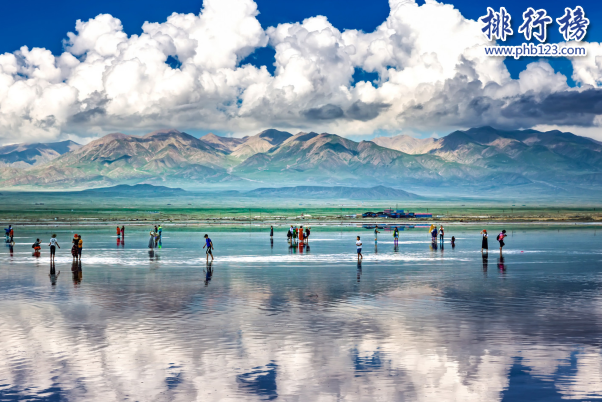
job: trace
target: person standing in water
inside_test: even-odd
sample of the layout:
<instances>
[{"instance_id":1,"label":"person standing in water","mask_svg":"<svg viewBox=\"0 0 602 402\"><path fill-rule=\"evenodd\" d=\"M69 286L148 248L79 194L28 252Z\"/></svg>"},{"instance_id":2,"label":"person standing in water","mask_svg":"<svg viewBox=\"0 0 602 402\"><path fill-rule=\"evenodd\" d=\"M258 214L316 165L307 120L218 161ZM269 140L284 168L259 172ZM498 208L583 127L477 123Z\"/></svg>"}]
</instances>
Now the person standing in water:
<instances>
[{"instance_id":1,"label":"person standing in water","mask_svg":"<svg viewBox=\"0 0 602 402\"><path fill-rule=\"evenodd\" d=\"M308 243L308 242L310 234L310 229L312 228L308 227L305 230L305 240L307 245Z\"/></svg>"},{"instance_id":2,"label":"person standing in water","mask_svg":"<svg viewBox=\"0 0 602 402\"><path fill-rule=\"evenodd\" d=\"M119 239L121 235L121 230L119 226L117 226L116 229L116 234Z\"/></svg>"},{"instance_id":3,"label":"person standing in water","mask_svg":"<svg viewBox=\"0 0 602 402\"><path fill-rule=\"evenodd\" d=\"M360 239L360 236L357 236L356 244L358 260L363 259L362 250L362 243Z\"/></svg>"},{"instance_id":4,"label":"person standing in water","mask_svg":"<svg viewBox=\"0 0 602 402\"><path fill-rule=\"evenodd\" d=\"M374 237L375 235L374 241L377 242L377 238L379 232L380 233L378 230L378 227L375 227L374 232Z\"/></svg>"},{"instance_id":5,"label":"person standing in water","mask_svg":"<svg viewBox=\"0 0 602 402\"><path fill-rule=\"evenodd\" d=\"M122 226L121 229L121 235L124 239L125 235L125 226Z\"/></svg>"},{"instance_id":6,"label":"person standing in water","mask_svg":"<svg viewBox=\"0 0 602 402\"><path fill-rule=\"evenodd\" d=\"M83 243L81 235L78 235L78 259L81 264L81 260L83 245Z\"/></svg>"},{"instance_id":7,"label":"person standing in water","mask_svg":"<svg viewBox=\"0 0 602 402\"><path fill-rule=\"evenodd\" d=\"M208 261L209 255L211 255L212 261L213 263L214 257L212 251L214 247L212 242L207 233L204 236L206 244L202 247L205 249L206 247L206 253L207 263Z\"/></svg>"},{"instance_id":8,"label":"person standing in water","mask_svg":"<svg viewBox=\"0 0 602 402\"><path fill-rule=\"evenodd\" d=\"M453 249L455 246L455 236L452 236L451 241L451 245Z\"/></svg>"},{"instance_id":9,"label":"person standing in water","mask_svg":"<svg viewBox=\"0 0 602 402\"><path fill-rule=\"evenodd\" d=\"M439 231L440 242L443 243L444 241L444 229L442 225L441 224Z\"/></svg>"},{"instance_id":10,"label":"person standing in water","mask_svg":"<svg viewBox=\"0 0 602 402\"><path fill-rule=\"evenodd\" d=\"M273 238L274 231L273 226L270 226L270 238Z\"/></svg>"},{"instance_id":11,"label":"person standing in water","mask_svg":"<svg viewBox=\"0 0 602 402\"><path fill-rule=\"evenodd\" d=\"M432 237L432 242L435 243L436 243L437 237L437 229L435 225L431 233Z\"/></svg>"},{"instance_id":12,"label":"person standing in water","mask_svg":"<svg viewBox=\"0 0 602 402\"><path fill-rule=\"evenodd\" d=\"M488 235L486 229L484 229L481 231L482 239L482 248L481 252L483 253L484 249L488 251Z\"/></svg>"},{"instance_id":13,"label":"person standing in water","mask_svg":"<svg viewBox=\"0 0 602 402\"><path fill-rule=\"evenodd\" d=\"M504 239L507 235L506 234L506 230L502 230L502 231L499 235L498 233L497 239L499 243L500 254L500 258L502 255L502 248L505 246Z\"/></svg>"},{"instance_id":14,"label":"person standing in water","mask_svg":"<svg viewBox=\"0 0 602 402\"><path fill-rule=\"evenodd\" d=\"M394 245L396 246L398 243L399 236L399 232L398 227L395 227L394 230L393 234L394 240Z\"/></svg>"},{"instance_id":15,"label":"person standing in water","mask_svg":"<svg viewBox=\"0 0 602 402\"><path fill-rule=\"evenodd\" d=\"M73 257L74 260L77 260L78 244L78 236L76 233L72 241L72 246L71 253Z\"/></svg>"},{"instance_id":16,"label":"person standing in water","mask_svg":"<svg viewBox=\"0 0 602 402\"><path fill-rule=\"evenodd\" d=\"M152 231L149 232L150 236L148 246L148 248L153 249L155 246L155 233Z\"/></svg>"},{"instance_id":17,"label":"person standing in water","mask_svg":"<svg viewBox=\"0 0 602 402\"><path fill-rule=\"evenodd\" d=\"M56 250L56 247L60 248L60 246L56 238L56 234L53 234L51 238L49 243L50 249L50 254L51 262L54 263Z\"/></svg>"},{"instance_id":18,"label":"person standing in water","mask_svg":"<svg viewBox=\"0 0 602 402\"><path fill-rule=\"evenodd\" d=\"M40 256L41 244L39 237L33 244L32 247L34 251L33 254L33 256L38 257Z\"/></svg>"}]
</instances>

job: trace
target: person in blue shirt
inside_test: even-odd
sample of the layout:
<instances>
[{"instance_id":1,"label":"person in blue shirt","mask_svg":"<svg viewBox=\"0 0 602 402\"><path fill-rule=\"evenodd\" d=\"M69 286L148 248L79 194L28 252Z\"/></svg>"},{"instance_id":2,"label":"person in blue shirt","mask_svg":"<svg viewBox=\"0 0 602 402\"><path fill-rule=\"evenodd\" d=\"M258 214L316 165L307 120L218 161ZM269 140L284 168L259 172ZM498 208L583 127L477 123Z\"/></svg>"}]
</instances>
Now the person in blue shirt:
<instances>
[{"instance_id":1,"label":"person in blue shirt","mask_svg":"<svg viewBox=\"0 0 602 402\"><path fill-rule=\"evenodd\" d=\"M204 250L206 247L206 251L207 263L208 261L209 256L210 254L213 262L214 259L214 255L213 257L212 251L214 247L212 242L210 238L209 239L208 234L205 234L204 236L206 243L203 247Z\"/></svg>"}]
</instances>

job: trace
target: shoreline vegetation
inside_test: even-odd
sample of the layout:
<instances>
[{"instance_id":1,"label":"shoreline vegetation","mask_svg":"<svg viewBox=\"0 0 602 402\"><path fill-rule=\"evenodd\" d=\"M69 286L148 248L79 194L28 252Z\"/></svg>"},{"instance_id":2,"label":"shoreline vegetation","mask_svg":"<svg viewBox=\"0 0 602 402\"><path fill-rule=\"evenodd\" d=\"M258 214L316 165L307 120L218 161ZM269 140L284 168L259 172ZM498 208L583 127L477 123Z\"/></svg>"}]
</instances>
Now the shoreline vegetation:
<instances>
[{"instance_id":1,"label":"shoreline vegetation","mask_svg":"<svg viewBox=\"0 0 602 402\"><path fill-rule=\"evenodd\" d=\"M569 208L565 207L551 208L492 208L474 207L452 208L428 208L433 214L432 218L391 219L383 218L362 218L361 213L374 209L356 207L295 209L283 207L263 208L176 208L141 209L134 207L120 209L99 207L95 209L60 208L56 207L30 209L22 207L4 208L0 211L0 224L56 226L70 225L99 226L119 224L138 225L147 225L154 222L167 223L178 226L201 225L225 225L234 226L249 225L292 224L302 222L308 225L374 225L383 226L431 224L437 222L448 224L475 224L491 222L499 223L536 224L602 224L602 208Z\"/></svg>"},{"instance_id":2,"label":"shoreline vegetation","mask_svg":"<svg viewBox=\"0 0 602 402\"><path fill-rule=\"evenodd\" d=\"M546 200L512 198L502 201L482 199L373 200L325 199L306 199L302 197L292 199L221 197L208 195L174 195L166 196L152 192L123 196L113 195L95 196L83 196L72 193L0 193L0 222L8 224L71 225L91 225L167 223L173 225L189 225L202 224L231 225L303 223L310 225L337 225L341 224L358 225L390 224L409 225L438 222L446 224L476 224L488 222L523 223L602 223L602 206L594 201L573 202L567 201L554 203ZM432 214L432 218L407 218L397 219L375 218L362 218L362 213L383 211L389 209Z\"/></svg>"}]
</instances>

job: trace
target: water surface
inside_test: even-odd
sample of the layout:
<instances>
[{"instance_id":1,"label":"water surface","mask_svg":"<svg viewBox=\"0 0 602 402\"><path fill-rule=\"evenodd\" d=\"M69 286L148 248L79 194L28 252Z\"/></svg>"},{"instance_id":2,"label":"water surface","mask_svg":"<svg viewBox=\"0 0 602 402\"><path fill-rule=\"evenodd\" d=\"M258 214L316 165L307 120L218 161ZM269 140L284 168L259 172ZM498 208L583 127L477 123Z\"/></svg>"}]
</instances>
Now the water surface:
<instances>
[{"instance_id":1,"label":"water surface","mask_svg":"<svg viewBox=\"0 0 602 402\"><path fill-rule=\"evenodd\" d=\"M377 244L370 230L359 228L313 228L309 247L288 247L284 227L277 229L272 243L265 228L218 229L214 228L165 228L161 249L148 250L148 229L126 228L125 242L118 241L111 229L54 229L61 244L52 276L46 246L39 258L32 256L31 243L39 236L46 245L52 229L16 228L15 247L2 246L0 253L0 354L0 400L107 401L238 401L242 400L331 401L465 401L602 400L602 357L601 238L593 228L568 229L534 228L510 228L504 257L500 259L494 238L500 227L491 227L490 252L487 258L481 256L479 228L447 227L445 245L433 247L425 229L403 230L396 248L390 232L381 233ZM73 264L69 251L73 231L83 235L84 248L82 265ZM215 244L215 263L206 265L202 236L207 231ZM365 261L358 265L355 253L355 235L363 236ZM457 237L455 249L449 244L450 236Z\"/></svg>"}]
</instances>

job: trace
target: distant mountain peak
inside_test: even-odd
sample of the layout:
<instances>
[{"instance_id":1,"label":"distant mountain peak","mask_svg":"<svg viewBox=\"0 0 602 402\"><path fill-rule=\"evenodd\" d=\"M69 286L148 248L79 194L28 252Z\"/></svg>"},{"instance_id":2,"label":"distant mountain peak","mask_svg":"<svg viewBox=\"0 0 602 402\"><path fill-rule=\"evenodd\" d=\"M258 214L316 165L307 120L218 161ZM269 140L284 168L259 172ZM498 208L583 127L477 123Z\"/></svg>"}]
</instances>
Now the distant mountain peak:
<instances>
[{"instance_id":1,"label":"distant mountain peak","mask_svg":"<svg viewBox=\"0 0 602 402\"><path fill-rule=\"evenodd\" d=\"M183 135L181 134L189 135L178 130L174 129L162 129L145 134L142 138L150 138L157 137L172 136Z\"/></svg>"},{"instance_id":2,"label":"distant mountain peak","mask_svg":"<svg viewBox=\"0 0 602 402\"><path fill-rule=\"evenodd\" d=\"M282 143L292 136L290 133L273 129L267 129L258 134L258 138L259 137L269 142L273 145L277 145Z\"/></svg>"}]
</instances>

